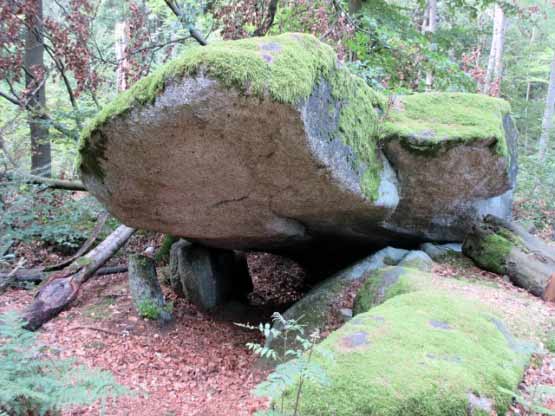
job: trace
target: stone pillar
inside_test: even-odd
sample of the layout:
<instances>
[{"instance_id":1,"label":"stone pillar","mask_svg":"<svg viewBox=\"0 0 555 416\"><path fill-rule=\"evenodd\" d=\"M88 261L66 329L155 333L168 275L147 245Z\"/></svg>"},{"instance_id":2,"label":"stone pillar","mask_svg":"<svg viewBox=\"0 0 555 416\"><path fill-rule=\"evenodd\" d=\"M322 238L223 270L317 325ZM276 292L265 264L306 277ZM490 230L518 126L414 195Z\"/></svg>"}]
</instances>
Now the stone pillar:
<instances>
[{"instance_id":1,"label":"stone pillar","mask_svg":"<svg viewBox=\"0 0 555 416\"><path fill-rule=\"evenodd\" d=\"M170 280L172 288L178 295L187 297L193 303L202 309L209 310L226 302L230 299L244 297L252 290L252 283L248 274L245 256L231 251L205 247L182 239L172 245L170 256Z\"/></svg>"}]
</instances>

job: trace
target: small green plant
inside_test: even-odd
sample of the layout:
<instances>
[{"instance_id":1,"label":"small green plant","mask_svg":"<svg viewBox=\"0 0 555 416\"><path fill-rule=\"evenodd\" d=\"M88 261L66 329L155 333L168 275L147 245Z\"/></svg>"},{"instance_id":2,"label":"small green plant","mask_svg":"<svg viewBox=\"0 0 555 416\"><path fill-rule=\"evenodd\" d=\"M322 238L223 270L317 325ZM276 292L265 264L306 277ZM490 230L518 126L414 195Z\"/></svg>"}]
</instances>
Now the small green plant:
<instances>
[{"instance_id":1,"label":"small green plant","mask_svg":"<svg viewBox=\"0 0 555 416\"><path fill-rule=\"evenodd\" d=\"M547 350L552 353L555 353L555 336L553 336L547 340L546 345Z\"/></svg>"},{"instance_id":2,"label":"small green plant","mask_svg":"<svg viewBox=\"0 0 555 416\"><path fill-rule=\"evenodd\" d=\"M58 414L62 410L75 405L89 405L99 400L130 394L129 390L116 382L111 373L76 365L74 361L69 359L55 359L48 348L38 343L35 333L23 329L23 322L16 313L11 312L0 315L0 415L19 416L40 416Z\"/></svg>"},{"instance_id":3,"label":"small green plant","mask_svg":"<svg viewBox=\"0 0 555 416\"><path fill-rule=\"evenodd\" d=\"M138 312L141 317L152 320L156 320L160 319L163 315L167 314L171 314L173 307L173 303L168 303L164 306L160 306L151 299L143 299L138 305Z\"/></svg>"},{"instance_id":4,"label":"small green plant","mask_svg":"<svg viewBox=\"0 0 555 416\"><path fill-rule=\"evenodd\" d=\"M294 319L287 320L280 313L276 312L272 315L273 325L267 323L261 324L257 327L246 324L235 324L241 327L259 331L265 339L265 345L257 343L246 343L247 348L259 356L279 363L273 372L268 376L266 380L258 385L253 392L257 396L270 398L272 402L270 410L263 412L258 412L257 415L274 416L299 416L299 407L305 382L309 381L322 385L329 385L329 380L323 367L313 360L315 354L319 354L328 360L334 360L330 352L321 348L315 348L320 338L318 329L306 336L304 326ZM293 391L293 401L286 406L285 396ZM276 349L270 347L270 342L276 345Z\"/></svg>"},{"instance_id":5,"label":"small green plant","mask_svg":"<svg viewBox=\"0 0 555 416\"><path fill-rule=\"evenodd\" d=\"M501 392L512 396L516 402L520 404L526 411L548 416L555 416L555 410L545 408L543 405L544 400L549 396L555 396L555 387L544 385L537 385L532 389L528 389L528 398L523 395L504 388L498 387Z\"/></svg>"}]
</instances>

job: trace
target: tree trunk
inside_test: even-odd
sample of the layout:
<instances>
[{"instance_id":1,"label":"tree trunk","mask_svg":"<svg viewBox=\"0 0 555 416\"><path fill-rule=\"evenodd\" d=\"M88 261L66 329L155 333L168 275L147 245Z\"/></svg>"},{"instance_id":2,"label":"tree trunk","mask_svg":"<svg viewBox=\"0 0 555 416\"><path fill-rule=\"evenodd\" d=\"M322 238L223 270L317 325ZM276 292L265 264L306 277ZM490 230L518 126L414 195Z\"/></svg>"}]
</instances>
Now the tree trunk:
<instances>
[{"instance_id":1,"label":"tree trunk","mask_svg":"<svg viewBox=\"0 0 555 416\"><path fill-rule=\"evenodd\" d=\"M51 151L46 120L42 115L46 105L45 88L44 81L46 76L44 62L43 25L43 13L42 0L32 0L33 11L25 16L25 22L27 29L25 41L25 48L24 63L26 88L34 93L28 98L28 121L30 129L31 145L31 170L33 174L50 177L51 173Z\"/></svg>"},{"instance_id":2,"label":"tree trunk","mask_svg":"<svg viewBox=\"0 0 555 416\"><path fill-rule=\"evenodd\" d=\"M126 22L118 22L115 26L115 53L117 62L116 77L116 81L117 91L123 91L127 89L127 75L129 68L129 64L127 55L127 51L129 35L129 29Z\"/></svg>"},{"instance_id":3,"label":"tree trunk","mask_svg":"<svg viewBox=\"0 0 555 416\"><path fill-rule=\"evenodd\" d=\"M499 96L499 84L501 80L502 72L502 61L504 45L504 41L505 25L506 25L504 11L498 4L495 4L494 13L494 22L492 40L485 79L482 90L484 94Z\"/></svg>"},{"instance_id":4,"label":"tree trunk","mask_svg":"<svg viewBox=\"0 0 555 416\"><path fill-rule=\"evenodd\" d=\"M510 223L488 214L482 223L475 225L465 239L463 246L463 253L470 258L480 267L496 273L507 275L514 284L527 290L531 293L548 301L555 301L554 291L555 281L555 249L549 246L539 239L525 231L524 228L514 223Z\"/></svg>"},{"instance_id":5,"label":"tree trunk","mask_svg":"<svg viewBox=\"0 0 555 416\"><path fill-rule=\"evenodd\" d=\"M425 34L428 34L432 39L437 29L437 0L428 0L425 16L424 26L423 30ZM426 91L431 91L433 87L433 72L430 68L426 74ZM432 41L430 45L433 51L437 45Z\"/></svg>"},{"instance_id":6,"label":"tree trunk","mask_svg":"<svg viewBox=\"0 0 555 416\"><path fill-rule=\"evenodd\" d=\"M70 305L77 296L80 288L105 262L113 256L135 231L135 229L121 225L93 250L83 257L75 261L65 269L50 276L37 294L34 301L25 312L24 318L27 322L25 327L30 330L36 330Z\"/></svg>"},{"instance_id":7,"label":"tree trunk","mask_svg":"<svg viewBox=\"0 0 555 416\"><path fill-rule=\"evenodd\" d=\"M553 119L555 110L555 51L551 65L548 89L542 124L542 132L539 141L538 157L542 162L545 158L550 137L554 129Z\"/></svg>"}]
</instances>

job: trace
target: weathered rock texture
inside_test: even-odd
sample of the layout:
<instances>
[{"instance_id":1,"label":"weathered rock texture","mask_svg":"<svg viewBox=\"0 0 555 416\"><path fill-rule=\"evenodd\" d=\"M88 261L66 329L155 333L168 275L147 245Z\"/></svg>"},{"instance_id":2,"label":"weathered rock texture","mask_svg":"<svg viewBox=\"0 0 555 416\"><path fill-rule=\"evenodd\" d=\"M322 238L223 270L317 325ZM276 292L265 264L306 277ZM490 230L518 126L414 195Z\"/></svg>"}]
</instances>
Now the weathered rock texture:
<instances>
[{"instance_id":1,"label":"weathered rock texture","mask_svg":"<svg viewBox=\"0 0 555 416\"><path fill-rule=\"evenodd\" d=\"M252 289L252 282L248 273L248 268L245 257L232 251L204 247L184 240L180 240L172 245L170 256L170 283L174 291L179 295L187 297L193 303L203 309L208 310L224 303L230 299L245 297Z\"/></svg>"},{"instance_id":2,"label":"weathered rock texture","mask_svg":"<svg viewBox=\"0 0 555 416\"><path fill-rule=\"evenodd\" d=\"M339 65L332 49L306 34L285 34L280 36L219 43L194 49L140 82L108 105L83 134L80 170L85 185L119 220L134 227L165 232L216 247L236 249L276 249L307 246L314 242L332 239L358 243L382 245L398 240L462 240L462 230L470 219L485 212L509 213L512 183L512 129L505 102L482 96L459 94L432 94L425 97L427 107L420 109L419 96L404 97L390 109L385 99Z\"/></svg>"},{"instance_id":3,"label":"weathered rock texture","mask_svg":"<svg viewBox=\"0 0 555 416\"><path fill-rule=\"evenodd\" d=\"M476 224L466 238L463 244L463 253L472 259L478 266L496 273L508 275L510 279L514 284L527 290L531 293L546 300L555 302L555 248L549 246L538 238L530 234L521 226L515 223L510 223L490 215L485 217L483 222Z\"/></svg>"}]
</instances>

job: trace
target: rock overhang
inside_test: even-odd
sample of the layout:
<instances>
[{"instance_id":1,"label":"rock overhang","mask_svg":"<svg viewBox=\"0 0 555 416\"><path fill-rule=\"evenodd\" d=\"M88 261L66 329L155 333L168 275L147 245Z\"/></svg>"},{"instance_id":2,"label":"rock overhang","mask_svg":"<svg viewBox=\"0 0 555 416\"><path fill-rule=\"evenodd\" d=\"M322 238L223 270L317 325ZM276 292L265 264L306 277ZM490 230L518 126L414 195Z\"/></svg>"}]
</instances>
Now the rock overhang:
<instances>
[{"instance_id":1,"label":"rock overhang","mask_svg":"<svg viewBox=\"0 0 555 416\"><path fill-rule=\"evenodd\" d=\"M386 244L400 236L418 239L460 239L460 227L446 238L438 238L457 221L461 210L471 218L479 209L471 205L481 200L480 211L489 208L488 200L510 189L511 185L500 171L510 165L503 122L510 110L504 101L467 94L419 94L403 97L389 106L385 98L338 64L333 50L309 35L285 34L280 36L229 42L218 42L211 46L193 48L181 57L141 81L106 107L83 133L80 151L83 181L117 218L131 225L179 235L224 248L269 248L305 244L314 238L326 237ZM431 158L447 153L482 153L489 161L480 165L496 165L500 179L492 188L464 195L468 199L445 210L416 213L417 220L409 224L395 219L413 203L408 183L403 180L406 170L392 153ZM197 202L195 207L188 206L184 198L168 198L168 193L185 194ZM225 232L210 233L213 221L224 224ZM206 197L208 188L216 189L217 198ZM120 195L129 192L129 187L136 188L125 202ZM142 219L133 218L139 208L145 211ZM186 181L181 176L196 176L196 181ZM440 174L461 175L455 169ZM166 174L164 182L156 179L161 172ZM194 149L197 156L182 155ZM184 157L179 168L176 156ZM260 185L269 188L260 193ZM224 117L210 115L224 112Z\"/></svg>"}]
</instances>

